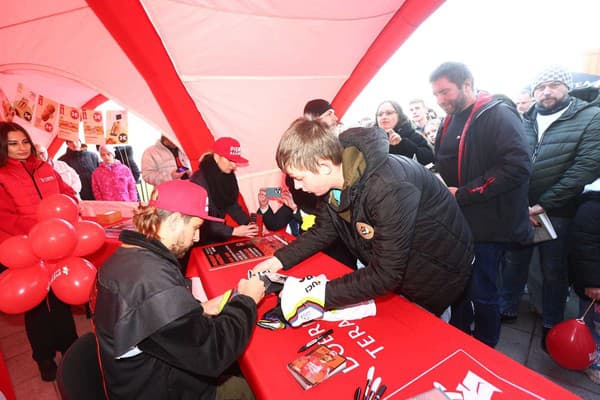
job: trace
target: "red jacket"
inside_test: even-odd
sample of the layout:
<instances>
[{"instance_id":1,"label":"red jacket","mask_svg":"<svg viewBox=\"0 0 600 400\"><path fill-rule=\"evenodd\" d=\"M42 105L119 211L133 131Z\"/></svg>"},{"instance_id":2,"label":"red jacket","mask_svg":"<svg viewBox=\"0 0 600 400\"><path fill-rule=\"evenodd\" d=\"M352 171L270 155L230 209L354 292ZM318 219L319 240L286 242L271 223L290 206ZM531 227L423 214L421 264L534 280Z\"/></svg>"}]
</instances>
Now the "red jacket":
<instances>
[{"instance_id":1,"label":"red jacket","mask_svg":"<svg viewBox=\"0 0 600 400\"><path fill-rule=\"evenodd\" d=\"M65 194L75 199L75 194L72 188L65 183L51 165L35 158L32 154L27 161L23 162L9 158L7 164L0 168L0 243L11 236L23 234L28 234L29 230L37 223L37 208L42 199L51 195L60 193Z\"/></svg>"}]
</instances>

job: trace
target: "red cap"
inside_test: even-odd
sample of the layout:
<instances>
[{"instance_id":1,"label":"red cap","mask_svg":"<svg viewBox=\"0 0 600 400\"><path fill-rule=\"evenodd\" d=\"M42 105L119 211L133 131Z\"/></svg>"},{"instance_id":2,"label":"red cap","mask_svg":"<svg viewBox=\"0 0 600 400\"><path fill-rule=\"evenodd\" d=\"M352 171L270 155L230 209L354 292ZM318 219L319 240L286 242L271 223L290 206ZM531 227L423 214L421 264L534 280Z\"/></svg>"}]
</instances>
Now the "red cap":
<instances>
[{"instance_id":1,"label":"red cap","mask_svg":"<svg viewBox=\"0 0 600 400\"><path fill-rule=\"evenodd\" d=\"M223 219L212 217L208 215L208 208L209 202L207 192L203 187L188 180L173 180L159 184L156 188L159 196L154 200L150 200L149 205L169 211L182 213L182 215L193 216L212 221L223 222Z\"/></svg>"},{"instance_id":2,"label":"red cap","mask_svg":"<svg viewBox=\"0 0 600 400\"><path fill-rule=\"evenodd\" d=\"M217 140L214 145L214 153L224 157L233 162L240 164L245 164L249 161L241 156L241 149L239 141L233 138L229 137L222 137Z\"/></svg>"}]
</instances>

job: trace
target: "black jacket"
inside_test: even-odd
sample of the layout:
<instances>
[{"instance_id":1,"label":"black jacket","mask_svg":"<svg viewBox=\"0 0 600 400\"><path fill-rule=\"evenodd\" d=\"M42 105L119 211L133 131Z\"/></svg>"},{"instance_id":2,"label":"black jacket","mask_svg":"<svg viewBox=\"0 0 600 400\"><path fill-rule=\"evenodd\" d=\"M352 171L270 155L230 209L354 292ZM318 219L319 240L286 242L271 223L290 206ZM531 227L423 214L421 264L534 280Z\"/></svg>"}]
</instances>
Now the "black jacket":
<instances>
[{"instance_id":1,"label":"black jacket","mask_svg":"<svg viewBox=\"0 0 600 400\"><path fill-rule=\"evenodd\" d=\"M94 152L82 150L78 151L74 151L67 149L66 153L58 159L65 162L76 171L79 176L82 186L80 193L81 200L95 200L92 188L92 174L98 166L99 162L98 157Z\"/></svg>"},{"instance_id":2,"label":"black jacket","mask_svg":"<svg viewBox=\"0 0 600 400\"><path fill-rule=\"evenodd\" d=\"M444 185L430 172L413 160L388 154L389 141L385 132L380 128L352 128L340 135L340 140L345 149L342 164L345 181L340 204L330 195L326 208L321 206L315 225L295 241L275 254L287 269L320 250L339 236L351 251L367 266L331 281L326 286L325 306L329 309L356 303L392 292L402 295L432 312L439 314L460 296L470 276L473 257L472 238L468 225L456 203Z\"/></svg>"},{"instance_id":3,"label":"black jacket","mask_svg":"<svg viewBox=\"0 0 600 400\"><path fill-rule=\"evenodd\" d=\"M394 130L403 138L399 144L389 146L389 153L392 154L401 155L410 158L415 157L420 164L426 165L434 161L433 151L431 147L422 135L415 131L410 122L406 121L405 123L395 126Z\"/></svg>"},{"instance_id":4,"label":"black jacket","mask_svg":"<svg viewBox=\"0 0 600 400\"><path fill-rule=\"evenodd\" d=\"M249 341L256 319L256 305L251 298L241 295L236 296L224 308L218 317L208 318L203 316L203 308L192 296L175 258L160 242L148 240L138 232L124 231L120 238L124 243L139 246L130 248L120 247L104 264L98 271L94 321L99 344L103 371L110 399L214 399L216 391L216 378L238 358ZM116 359L135 346L142 352L137 355Z\"/></svg>"},{"instance_id":5,"label":"black jacket","mask_svg":"<svg viewBox=\"0 0 600 400\"><path fill-rule=\"evenodd\" d=\"M569 237L569 263L574 276L574 281L573 285L576 292L580 297L587 298L584 293L585 288L600 288L600 192L588 192L578 197L578 207L570 228Z\"/></svg>"},{"instance_id":6,"label":"black jacket","mask_svg":"<svg viewBox=\"0 0 600 400\"><path fill-rule=\"evenodd\" d=\"M450 174L450 168L458 169L458 187L456 198L471 228L475 242L525 242L529 240L532 233L528 215L528 206L527 195L531 164L520 118L516 110L503 102L481 93L473 106L473 111L459 142L458 165L447 165L438 158L440 145L445 139L445 135L452 116L447 116L444 120L435 142L437 170L445 180Z\"/></svg>"}]
</instances>

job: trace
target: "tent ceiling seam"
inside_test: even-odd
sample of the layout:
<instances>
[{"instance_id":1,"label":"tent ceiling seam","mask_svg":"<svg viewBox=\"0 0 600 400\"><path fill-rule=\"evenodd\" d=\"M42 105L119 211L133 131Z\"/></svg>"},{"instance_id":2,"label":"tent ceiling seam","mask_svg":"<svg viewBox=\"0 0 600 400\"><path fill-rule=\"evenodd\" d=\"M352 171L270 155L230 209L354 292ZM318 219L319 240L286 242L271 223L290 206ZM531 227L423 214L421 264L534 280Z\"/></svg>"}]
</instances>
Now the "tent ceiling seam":
<instances>
[{"instance_id":1,"label":"tent ceiling seam","mask_svg":"<svg viewBox=\"0 0 600 400\"><path fill-rule=\"evenodd\" d=\"M25 20L8 25L0 26L0 30L11 28L18 26L40 21L42 20L49 19L54 17L72 13L86 9L89 9L88 5L83 7L80 7L51 14L45 15L40 17L34 18L27 20Z\"/></svg>"},{"instance_id":2,"label":"tent ceiling seam","mask_svg":"<svg viewBox=\"0 0 600 400\"><path fill-rule=\"evenodd\" d=\"M347 79L350 74L332 75L301 75L279 76L247 76L243 75L219 76L187 75L182 75L180 75L183 82L192 82L216 80L255 80L259 81L286 80L312 80Z\"/></svg>"}]
</instances>

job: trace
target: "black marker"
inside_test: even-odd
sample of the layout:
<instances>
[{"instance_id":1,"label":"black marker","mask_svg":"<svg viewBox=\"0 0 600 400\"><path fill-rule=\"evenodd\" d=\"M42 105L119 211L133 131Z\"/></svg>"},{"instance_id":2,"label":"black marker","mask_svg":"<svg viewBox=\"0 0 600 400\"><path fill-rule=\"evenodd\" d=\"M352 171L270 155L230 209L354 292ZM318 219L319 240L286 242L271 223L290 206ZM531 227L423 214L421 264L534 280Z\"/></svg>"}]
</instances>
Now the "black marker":
<instances>
[{"instance_id":1,"label":"black marker","mask_svg":"<svg viewBox=\"0 0 600 400\"><path fill-rule=\"evenodd\" d=\"M361 388L360 386L356 388L354 395L354 400L360 400Z\"/></svg>"},{"instance_id":2,"label":"black marker","mask_svg":"<svg viewBox=\"0 0 600 400\"><path fill-rule=\"evenodd\" d=\"M387 388L386 385L381 385L377 391L375 396L374 399L375 400L380 400L380 399L383 395L383 394Z\"/></svg>"},{"instance_id":3,"label":"black marker","mask_svg":"<svg viewBox=\"0 0 600 400\"><path fill-rule=\"evenodd\" d=\"M382 377L377 377L374 381L372 385L369 393L367 399L370 400L375 396L375 394L379 388L382 379L380 378Z\"/></svg>"},{"instance_id":4,"label":"black marker","mask_svg":"<svg viewBox=\"0 0 600 400\"><path fill-rule=\"evenodd\" d=\"M315 345L319 341L332 334L333 333L333 329L329 329L314 339L313 339L301 347L298 351L298 353L304 352L305 351Z\"/></svg>"},{"instance_id":5,"label":"black marker","mask_svg":"<svg viewBox=\"0 0 600 400\"><path fill-rule=\"evenodd\" d=\"M369 394L370 385L372 381L374 375L374 371L375 367L373 366L371 366L368 370L367 375L367 379L365 389L363 396L363 400L366 400Z\"/></svg>"}]
</instances>

